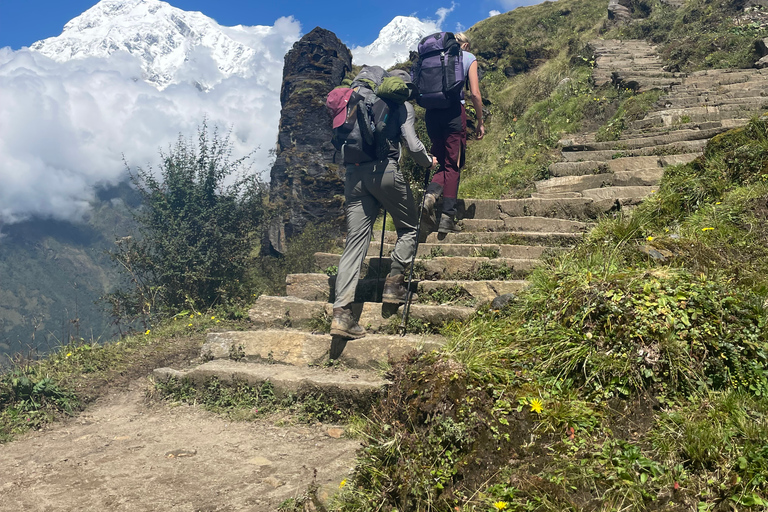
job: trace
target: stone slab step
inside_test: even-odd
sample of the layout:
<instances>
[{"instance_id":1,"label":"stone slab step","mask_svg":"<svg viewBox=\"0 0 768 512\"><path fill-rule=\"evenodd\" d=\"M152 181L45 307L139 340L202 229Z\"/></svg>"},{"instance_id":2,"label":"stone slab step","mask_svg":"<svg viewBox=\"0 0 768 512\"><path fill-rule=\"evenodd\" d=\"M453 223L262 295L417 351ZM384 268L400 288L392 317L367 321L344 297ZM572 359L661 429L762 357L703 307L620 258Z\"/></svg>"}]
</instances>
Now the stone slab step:
<instances>
[{"instance_id":1,"label":"stone slab step","mask_svg":"<svg viewBox=\"0 0 768 512\"><path fill-rule=\"evenodd\" d=\"M349 368L374 370L383 368L388 361L399 359L415 350L422 351L438 350L446 343L443 337L435 335L417 335L409 334L405 336L373 334L346 344L338 354L339 345L332 346L332 335L314 334L296 330L282 330L268 329L255 331L237 331L208 333L206 341L201 350L201 357L205 360L219 359L289 365L298 367L321 366L331 359L336 360Z\"/></svg>"},{"instance_id":2,"label":"stone slab step","mask_svg":"<svg viewBox=\"0 0 768 512\"><path fill-rule=\"evenodd\" d=\"M541 194L569 192L581 192L582 190L610 186L613 180L613 173L604 173L600 174L592 174L577 176L570 176L556 177L535 182L536 191Z\"/></svg>"},{"instance_id":3,"label":"stone slab step","mask_svg":"<svg viewBox=\"0 0 768 512\"><path fill-rule=\"evenodd\" d=\"M523 277L541 261L536 258L529 259L474 257L457 257L448 257L422 258L416 260L416 274L419 278L436 279L456 278L471 279L469 276L483 269L504 267L508 269L512 279ZM387 257L381 263L381 271L379 271L379 257L366 257L361 270L361 278L374 278L381 273L389 273L391 260ZM339 265L340 255L325 253L315 253L314 258L317 266L320 270Z\"/></svg>"},{"instance_id":4,"label":"stone slab step","mask_svg":"<svg viewBox=\"0 0 768 512\"><path fill-rule=\"evenodd\" d=\"M551 164L549 170L555 177L572 176L580 176L596 174L636 171L658 168L690 162L699 156L700 152L675 155L624 157L603 161L559 162Z\"/></svg>"},{"instance_id":5,"label":"stone slab step","mask_svg":"<svg viewBox=\"0 0 768 512\"><path fill-rule=\"evenodd\" d=\"M633 130L642 130L647 132L649 128L682 128L692 124L699 124L718 121L739 119L741 123L760 111L756 110L751 112L740 109L717 111L718 107L691 107L687 109L668 109L664 111L658 111L665 113L659 115L647 116L643 119L631 122L629 127ZM713 112L705 112L701 113L689 112L695 110L713 110ZM688 121L688 124L683 124L684 119Z\"/></svg>"},{"instance_id":6,"label":"stone slab step","mask_svg":"<svg viewBox=\"0 0 768 512\"><path fill-rule=\"evenodd\" d=\"M271 383L276 396L281 397L293 395L301 395L318 391L336 395L340 394L346 398L366 403L383 391L389 383L375 371L358 369L350 370L327 369L308 367L296 367L284 365L238 362L221 359L217 359L188 370L180 371L167 368L154 369L153 375L156 380L166 381L172 378L189 381L201 387L214 378L223 383L230 385L243 382L253 386L259 386L266 382Z\"/></svg>"},{"instance_id":7,"label":"stone slab step","mask_svg":"<svg viewBox=\"0 0 768 512\"><path fill-rule=\"evenodd\" d=\"M759 97L743 98L733 98L713 95L699 96L684 95L679 97L672 96L664 98L663 102L664 108L681 108L697 106L730 106L737 105L749 110L755 110L768 108L768 98Z\"/></svg>"},{"instance_id":8,"label":"stone slab step","mask_svg":"<svg viewBox=\"0 0 768 512\"><path fill-rule=\"evenodd\" d=\"M439 291L460 289L473 298L477 299L480 303L492 301L496 297L501 295L518 293L529 284L523 280L511 280L507 281L493 280L472 281L462 280L443 280L441 281L420 281L418 284L418 293L422 295Z\"/></svg>"},{"instance_id":9,"label":"stone slab step","mask_svg":"<svg viewBox=\"0 0 768 512\"><path fill-rule=\"evenodd\" d=\"M531 198L541 199L564 198L581 198L582 196L580 193L570 192L555 193L547 194L543 194L536 192L531 192Z\"/></svg>"},{"instance_id":10,"label":"stone slab step","mask_svg":"<svg viewBox=\"0 0 768 512\"><path fill-rule=\"evenodd\" d=\"M464 199L465 212L460 211L456 216L460 219L483 219L498 220L507 216L520 217L526 216L559 218L586 221L596 219L613 208L613 204L606 202L597 202L579 197L568 197L564 198L532 198L497 200L482 200ZM466 212L474 212L474 214L467 214Z\"/></svg>"},{"instance_id":11,"label":"stone slab step","mask_svg":"<svg viewBox=\"0 0 768 512\"><path fill-rule=\"evenodd\" d=\"M569 191L582 193L586 190L609 187L644 186L652 186L658 184L664 172L662 167L602 174L579 176L569 176L557 178L553 178L535 183L538 193L561 192Z\"/></svg>"},{"instance_id":12,"label":"stone slab step","mask_svg":"<svg viewBox=\"0 0 768 512\"><path fill-rule=\"evenodd\" d=\"M630 129L623 131L620 140L641 137L646 137L656 134L660 135L673 133L678 130L709 130L721 128L726 130L742 126L749 122L749 118L739 117L732 117L734 118L723 119L715 121L695 122L689 122L684 124L659 126L648 129Z\"/></svg>"},{"instance_id":13,"label":"stone slab step","mask_svg":"<svg viewBox=\"0 0 768 512\"><path fill-rule=\"evenodd\" d=\"M700 154L704 149L709 140L708 138L696 139L698 140L682 141L672 143L633 149L621 148L591 151L561 151L563 158L566 162L599 161L609 161L620 158L640 156L659 155L692 154L697 152Z\"/></svg>"},{"instance_id":14,"label":"stone slab step","mask_svg":"<svg viewBox=\"0 0 768 512\"><path fill-rule=\"evenodd\" d=\"M626 186L622 187L616 186L600 188L582 191L583 196L597 199L630 200L627 204L631 204L639 202L653 193L657 187L647 186Z\"/></svg>"},{"instance_id":15,"label":"stone slab step","mask_svg":"<svg viewBox=\"0 0 768 512\"><path fill-rule=\"evenodd\" d=\"M523 231L556 232L560 233L569 232L583 232L587 231L593 227L591 223L570 220L559 218L527 216L525 217L507 217L497 221L493 221L466 219L461 221L466 231L472 232L487 231Z\"/></svg>"},{"instance_id":16,"label":"stone slab step","mask_svg":"<svg viewBox=\"0 0 768 512\"><path fill-rule=\"evenodd\" d=\"M705 130L678 130L662 135L655 135L648 137L642 137L630 139L622 139L617 141L595 142L581 142L575 139L570 140L570 145L564 140L563 152L571 151L619 150L624 149L628 150L694 140L708 139L729 129L724 127Z\"/></svg>"},{"instance_id":17,"label":"stone slab step","mask_svg":"<svg viewBox=\"0 0 768 512\"><path fill-rule=\"evenodd\" d=\"M465 244L488 243L531 245L540 245L552 247L570 247L579 241L584 233L539 232L509 231L499 231L497 232L469 232L442 234L432 233L427 237L425 243ZM396 239L396 232L386 232L385 240L392 244Z\"/></svg>"},{"instance_id":18,"label":"stone slab step","mask_svg":"<svg viewBox=\"0 0 768 512\"><path fill-rule=\"evenodd\" d=\"M421 292L452 291L457 287L468 295L467 299L474 299L479 303L491 301L497 296L518 291L524 282L520 280L503 281L499 280L480 280L474 281L458 280L415 281L412 288L415 293L415 303L430 303L430 297ZM335 276L317 273L291 274L286 277L286 296L312 301L332 302L334 298ZM380 294L384 283L385 275L382 271L381 279L369 278L359 280L356 290L355 302L376 302L380 300Z\"/></svg>"},{"instance_id":19,"label":"stone slab step","mask_svg":"<svg viewBox=\"0 0 768 512\"><path fill-rule=\"evenodd\" d=\"M657 126L649 128L635 129L628 129L623 131L620 140L641 137L646 137L654 135L661 135L673 133L678 130L709 130L719 128L730 129L741 126L747 123L750 119L741 117L730 118L712 121L696 122L691 122L668 125Z\"/></svg>"},{"instance_id":20,"label":"stone slab step","mask_svg":"<svg viewBox=\"0 0 768 512\"><path fill-rule=\"evenodd\" d=\"M418 245L417 257L426 256L450 256L477 257L482 255L518 259L531 259L540 258L547 249L546 247L537 246L499 244L461 244L439 243L422 243ZM372 241L369 246L367 256L376 257L380 254L381 246L379 242ZM383 249L384 256L388 257L395 246L384 242Z\"/></svg>"},{"instance_id":21,"label":"stone slab step","mask_svg":"<svg viewBox=\"0 0 768 512\"><path fill-rule=\"evenodd\" d=\"M322 301L309 301L292 297L260 296L249 312L250 319L259 328L311 328L318 318L332 317L333 304ZM402 314L402 306L369 302L352 304L353 312L361 326L372 333L385 332L393 325L398 325ZM418 304L412 304L410 310L411 318L430 325L439 326L454 320L466 320L475 312L474 308L459 306L438 306Z\"/></svg>"}]
</instances>

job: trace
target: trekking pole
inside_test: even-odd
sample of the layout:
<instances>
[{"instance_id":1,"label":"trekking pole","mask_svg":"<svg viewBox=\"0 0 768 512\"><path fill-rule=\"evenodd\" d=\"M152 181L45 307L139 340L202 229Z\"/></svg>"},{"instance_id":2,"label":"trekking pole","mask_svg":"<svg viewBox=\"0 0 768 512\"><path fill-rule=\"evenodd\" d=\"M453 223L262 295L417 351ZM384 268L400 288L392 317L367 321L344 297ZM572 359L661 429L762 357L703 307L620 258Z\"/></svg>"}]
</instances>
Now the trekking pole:
<instances>
[{"instance_id":1,"label":"trekking pole","mask_svg":"<svg viewBox=\"0 0 768 512\"><path fill-rule=\"evenodd\" d=\"M420 238L421 224L423 213L425 200L427 193L427 188L432 174L430 169L427 169L425 179L421 205L419 211L418 221L416 233L416 246L414 252L413 260L410 268L408 282L408 290L404 306L402 320L399 329L401 336L405 336L407 332L407 323L409 315L412 295L412 285L411 287Z\"/></svg>"},{"instance_id":2,"label":"trekking pole","mask_svg":"<svg viewBox=\"0 0 768 512\"><path fill-rule=\"evenodd\" d=\"M379 260L378 267L377 276L376 293L377 301L381 302L383 298L383 289L381 286L381 272L383 265L383 249L385 234L387 213L384 209L380 246Z\"/></svg>"}]
</instances>

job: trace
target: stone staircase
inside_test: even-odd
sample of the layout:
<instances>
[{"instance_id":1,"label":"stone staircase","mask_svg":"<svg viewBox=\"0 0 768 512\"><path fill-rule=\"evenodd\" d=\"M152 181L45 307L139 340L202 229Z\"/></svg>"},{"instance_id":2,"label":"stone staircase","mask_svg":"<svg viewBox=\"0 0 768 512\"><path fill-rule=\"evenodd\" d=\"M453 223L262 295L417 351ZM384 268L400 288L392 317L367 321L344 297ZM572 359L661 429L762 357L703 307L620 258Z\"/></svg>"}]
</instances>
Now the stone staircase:
<instances>
[{"instance_id":1,"label":"stone staircase","mask_svg":"<svg viewBox=\"0 0 768 512\"><path fill-rule=\"evenodd\" d=\"M389 358L398 358L413 350L433 350L445 342L432 331L449 322L469 318L479 306L525 288L525 278L544 256L573 246L602 215L634 206L653 193L666 167L691 161L701 154L708 138L748 121L751 116L768 110L768 70L715 70L686 74L666 72L652 45L641 41L594 40L597 57L594 77L597 84L609 82L642 91L661 87L666 93L644 118L631 124L616 141L597 142L594 133L579 134L562 141L562 160L549 166L551 178L536 183L536 191L530 198L499 200L464 199L460 204L461 233L444 235L431 233L419 247L412 286L417 295L411 309L412 330L421 329L422 334L395 335L403 308L391 308L378 302L378 274L385 276L396 233L374 233L357 291L355 313L369 333L364 339L345 342L323 333L331 314L335 278L331 269L338 264L339 254L315 253L316 273L288 275L285 296L260 296L250 311L254 331L210 333L201 355L207 363L182 371L165 368L154 371L157 378L187 378L201 382L214 376L225 382L242 380L256 384L270 380L277 394L298 394L310 390L345 394L364 401L387 385L381 370ZM384 261L379 261L379 251L383 242Z\"/></svg>"}]
</instances>

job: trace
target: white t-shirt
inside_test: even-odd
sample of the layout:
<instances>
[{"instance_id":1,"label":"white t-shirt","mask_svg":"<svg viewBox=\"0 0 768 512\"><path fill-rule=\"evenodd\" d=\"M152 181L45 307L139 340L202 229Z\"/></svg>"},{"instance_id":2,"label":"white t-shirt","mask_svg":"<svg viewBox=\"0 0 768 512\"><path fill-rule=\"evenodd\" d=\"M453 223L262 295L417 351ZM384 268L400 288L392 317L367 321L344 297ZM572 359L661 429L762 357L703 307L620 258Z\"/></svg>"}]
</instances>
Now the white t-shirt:
<instances>
[{"instance_id":1,"label":"white t-shirt","mask_svg":"<svg viewBox=\"0 0 768 512\"><path fill-rule=\"evenodd\" d=\"M462 51L463 57L463 61L465 80L465 84L468 84L468 75L470 67L472 63L476 62L476 57L468 51ZM461 102L463 105L465 102L463 95Z\"/></svg>"}]
</instances>

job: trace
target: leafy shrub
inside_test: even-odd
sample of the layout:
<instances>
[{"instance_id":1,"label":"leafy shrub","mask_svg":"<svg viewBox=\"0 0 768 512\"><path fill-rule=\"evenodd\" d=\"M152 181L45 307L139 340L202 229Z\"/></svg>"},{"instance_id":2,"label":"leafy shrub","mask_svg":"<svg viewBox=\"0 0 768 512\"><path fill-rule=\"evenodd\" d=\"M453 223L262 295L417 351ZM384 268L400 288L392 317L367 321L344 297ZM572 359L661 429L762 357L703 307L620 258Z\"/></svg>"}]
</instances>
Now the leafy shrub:
<instances>
[{"instance_id":1,"label":"leafy shrub","mask_svg":"<svg viewBox=\"0 0 768 512\"><path fill-rule=\"evenodd\" d=\"M162 153L158 178L152 168L140 168L130 176L142 199L142 205L134 214L139 227L139 235L118 240L116 249L110 253L112 260L129 282L125 287L105 297L115 317L134 317L169 312L188 306L206 308L217 303L230 303L248 296L247 273L253 262L254 247L258 240L259 229L264 213L265 188L257 178L246 173L245 159L230 161L231 142L214 131L212 137L204 123L198 134L197 144L181 138L169 154Z\"/></svg>"}]
</instances>

